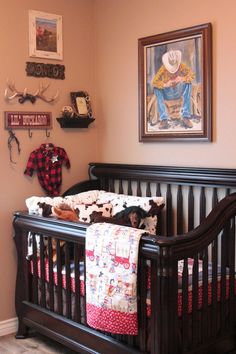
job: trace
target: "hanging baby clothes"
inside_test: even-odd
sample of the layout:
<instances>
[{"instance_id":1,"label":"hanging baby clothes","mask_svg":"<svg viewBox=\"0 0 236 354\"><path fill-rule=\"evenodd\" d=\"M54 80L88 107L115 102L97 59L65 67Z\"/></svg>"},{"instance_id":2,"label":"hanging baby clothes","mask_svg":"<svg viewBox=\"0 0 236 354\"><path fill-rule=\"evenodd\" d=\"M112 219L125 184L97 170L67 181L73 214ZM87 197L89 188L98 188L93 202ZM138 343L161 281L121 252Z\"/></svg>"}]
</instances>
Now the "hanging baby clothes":
<instances>
[{"instance_id":1,"label":"hanging baby clothes","mask_svg":"<svg viewBox=\"0 0 236 354\"><path fill-rule=\"evenodd\" d=\"M63 161L67 169L71 168L70 167L70 162L66 152L63 148L59 147L55 147L52 143L46 144L41 144L39 148L31 152L30 154L24 174L31 176L36 169L39 182L42 187L46 192L48 196L58 196L60 193L60 188L62 181L62 167Z\"/></svg>"}]
</instances>

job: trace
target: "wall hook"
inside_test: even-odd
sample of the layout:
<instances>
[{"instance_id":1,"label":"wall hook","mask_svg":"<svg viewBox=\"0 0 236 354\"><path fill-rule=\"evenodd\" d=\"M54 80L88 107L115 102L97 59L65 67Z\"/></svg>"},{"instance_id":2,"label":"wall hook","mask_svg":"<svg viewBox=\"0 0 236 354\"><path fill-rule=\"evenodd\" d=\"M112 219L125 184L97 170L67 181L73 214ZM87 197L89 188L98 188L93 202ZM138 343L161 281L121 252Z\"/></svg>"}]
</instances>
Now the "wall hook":
<instances>
[{"instance_id":1,"label":"wall hook","mask_svg":"<svg viewBox=\"0 0 236 354\"><path fill-rule=\"evenodd\" d=\"M47 130L49 129L45 129L46 137L49 138L50 136L50 131Z\"/></svg>"},{"instance_id":2,"label":"wall hook","mask_svg":"<svg viewBox=\"0 0 236 354\"><path fill-rule=\"evenodd\" d=\"M28 134L29 138L32 138L33 134L31 130L29 128L28 130Z\"/></svg>"}]
</instances>

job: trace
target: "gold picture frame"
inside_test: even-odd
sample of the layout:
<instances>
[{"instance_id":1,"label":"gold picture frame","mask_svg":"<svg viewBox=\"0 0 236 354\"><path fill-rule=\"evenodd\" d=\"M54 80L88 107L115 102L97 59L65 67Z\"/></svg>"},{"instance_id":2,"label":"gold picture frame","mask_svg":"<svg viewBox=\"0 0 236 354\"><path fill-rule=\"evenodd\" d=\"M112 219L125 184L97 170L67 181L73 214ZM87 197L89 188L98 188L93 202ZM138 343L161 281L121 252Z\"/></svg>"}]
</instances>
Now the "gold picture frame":
<instances>
[{"instance_id":1,"label":"gold picture frame","mask_svg":"<svg viewBox=\"0 0 236 354\"><path fill-rule=\"evenodd\" d=\"M33 10L29 10L29 57L35 57L51 59L62 60L63 58L62 35L62 16L48 13L41 12Z\"/></svg>"}]
</instances>

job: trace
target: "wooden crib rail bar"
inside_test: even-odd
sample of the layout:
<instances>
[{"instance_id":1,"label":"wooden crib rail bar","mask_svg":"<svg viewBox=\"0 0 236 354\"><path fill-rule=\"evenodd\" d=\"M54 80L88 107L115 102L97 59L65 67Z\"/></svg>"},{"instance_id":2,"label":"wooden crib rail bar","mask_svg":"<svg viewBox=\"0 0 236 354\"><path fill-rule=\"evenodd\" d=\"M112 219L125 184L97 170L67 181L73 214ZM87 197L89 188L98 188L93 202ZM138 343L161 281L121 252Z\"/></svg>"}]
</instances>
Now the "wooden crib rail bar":
<instances>
[{"instance_id":1,"label":"wooden crib rail bar","mask_svg":"<svg viewBox=\"0 0 236 354\"><path fill-rule=\"evenodd\" d=\"M149 181L155 181L191 185L220 186L236 187L236 169L218 168L173 167L171 166L159 166L145 165L125 164L99 163L91 162L89 165L89 174L91 178L96 178L100 179L104 178L127 179Z\"/></svg>"},{"instance_id":2,"label":"wooden crib rail bar","mask_svg":"<svg viewBox=\"0 0 236 354\"><path fill-rule=\"evenodd\" d=\"M26 212L19 212L14 212L14 219L13 224L15 232L15 237L23 237L27 238L27 232L37 233L46 236L53 237L53 238L70 242L75 242L79 244L84 245L85 241L86 230L89 225L84 223L77 222L75 223L63 221L53 218L44 218L40 216L34 215L30 215ZM147 258L152 259L156 259L157 255L159 252L159 247L156 243L156 236L150 235L147 233L142 237L140 250L141 254Z\"/></svg>"},{"instance_id":3,"label":"wooden crib rail bar","mask_svg":"<svg viewBox=\"0 0 236 354\"><path fill-rule=\"evenodd\" d=\"M14 213L14 219L13 224L15 231L19 230L30 231L34 233L44 234L45 236L49 236L74 242L75 240L79 243L84 243L84 239L86 232L86 230L89 225L81 222L75 223L64 221L59 220L53 217L43 217L35 215L31 215L26 212L21 212L19 211Z\"/></svg>"}]
</instances>

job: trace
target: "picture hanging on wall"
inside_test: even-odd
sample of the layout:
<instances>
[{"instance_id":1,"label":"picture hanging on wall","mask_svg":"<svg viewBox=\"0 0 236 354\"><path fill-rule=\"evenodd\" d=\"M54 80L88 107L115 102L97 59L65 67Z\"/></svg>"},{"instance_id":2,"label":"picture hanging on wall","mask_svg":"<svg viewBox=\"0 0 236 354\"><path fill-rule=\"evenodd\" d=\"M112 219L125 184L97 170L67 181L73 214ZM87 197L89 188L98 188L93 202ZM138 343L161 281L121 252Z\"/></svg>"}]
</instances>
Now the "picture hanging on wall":
<instances>
[{"instance_id":1,"label":"picture hanging on wall","mask_svg":"<svg viewBox=\"0 0 236 354\"><path fill-rule=\"evenodd\" d=\"M34 57L63 60L62 37L62 16L58 15L35 11L33 10L29 10L29 56Z\"/></svg>"},{"instance_id":2,"label":"picture hanging on wall","mask_svg":"<svg viewBox=\"0 0 236 354\"><path fill-rule=\"evenodd\" d=\"M211 93L212 91L212 50L211 23L205 24L138 39L139 79L139 140L144 142L151 141L202 140L211 141L212 101Z\"/></svg>"}]
</instances>

